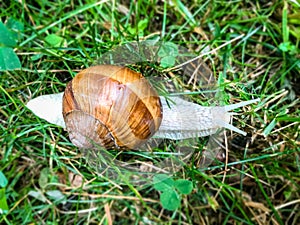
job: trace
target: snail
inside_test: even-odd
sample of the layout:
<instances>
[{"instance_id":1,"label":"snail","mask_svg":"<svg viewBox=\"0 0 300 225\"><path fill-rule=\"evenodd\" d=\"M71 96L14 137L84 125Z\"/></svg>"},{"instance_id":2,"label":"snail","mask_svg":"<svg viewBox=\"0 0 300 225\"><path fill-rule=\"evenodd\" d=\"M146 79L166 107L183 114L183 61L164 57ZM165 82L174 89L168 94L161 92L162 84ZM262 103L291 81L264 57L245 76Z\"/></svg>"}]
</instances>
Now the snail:
<instances>
[{"instance_id":1,"label":"snail","mask_svg":"<svg viewBox=\"0 0 300 225\"><path fill-rule=\"evenodd\" d=\"M106 148L127 149L136 149L152 137L177 140L210 135L216 133L219 128L226 128L246 136L246 133L230 124L232 114L229 111L257 102L259 99L250 100L235 104L223 106L202 106L195 103L189 102L178 97L171 97L166 98L158 95L152 86L143 75L128 68L123 66L109 65L96 65L88 68L78 73L72 81L68 83L64 93L41 96L29 101L27 107L33 111L36 115L50 122L66 128L69 134L71 140L74 145L81 148L93 148L94 144L100 145ZM47 102L46 107L40 108L41 102Z\"/></svg>"}]
</instances>

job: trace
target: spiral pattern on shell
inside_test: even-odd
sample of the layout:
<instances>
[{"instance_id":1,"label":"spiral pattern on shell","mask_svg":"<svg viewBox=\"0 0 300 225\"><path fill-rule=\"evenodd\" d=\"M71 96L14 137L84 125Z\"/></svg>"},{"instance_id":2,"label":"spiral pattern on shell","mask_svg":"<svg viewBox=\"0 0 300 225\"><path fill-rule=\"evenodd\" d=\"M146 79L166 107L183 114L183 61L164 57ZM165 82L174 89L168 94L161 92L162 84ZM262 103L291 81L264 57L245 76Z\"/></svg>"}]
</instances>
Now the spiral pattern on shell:
<instances>
[{"instance_id":1,"label":"spiral pattern on shell","mask_svg":"<svg viewBox=\"0 0 300 225\"><path fill-rule=\"evenodd\" d=\"M133 71L125 67L110 65L98 65L86 69L78 73L73 80L69 82L65 90L63 98L63 115L70 138L73 144L81 148L93 148L98 145L100 145L108 149L135 149L147 141L159 128L162 118L162 108L159 96L147 80L139 73Z\"/></svg>"}]
</instances>

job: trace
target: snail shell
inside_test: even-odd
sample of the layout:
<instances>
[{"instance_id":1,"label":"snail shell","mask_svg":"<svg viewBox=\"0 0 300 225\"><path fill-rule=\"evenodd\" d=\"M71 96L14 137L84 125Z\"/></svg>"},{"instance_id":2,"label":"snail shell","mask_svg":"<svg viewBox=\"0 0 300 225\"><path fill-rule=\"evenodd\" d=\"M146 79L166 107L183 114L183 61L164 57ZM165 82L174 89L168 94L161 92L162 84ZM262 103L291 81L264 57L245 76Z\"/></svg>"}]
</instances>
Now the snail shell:
<instances>
[{"instance_id":1,"label":"snail shell","mask_svg":"<svg viewBox=\"0 0 300 225\"><path fill-rule=\"evenodd\" d=\"M68 133L73 144L82 148L93 148L95 144L100 145L106 148L125 149L133 149L143 144L157 132L162 120L162 108L159 96L147 80L139 73L133 71L125 67L109 65L98 65L86 69L78 73L72 81L68 83L63 96L63 115Z\"/></svg>"}]
</instances>

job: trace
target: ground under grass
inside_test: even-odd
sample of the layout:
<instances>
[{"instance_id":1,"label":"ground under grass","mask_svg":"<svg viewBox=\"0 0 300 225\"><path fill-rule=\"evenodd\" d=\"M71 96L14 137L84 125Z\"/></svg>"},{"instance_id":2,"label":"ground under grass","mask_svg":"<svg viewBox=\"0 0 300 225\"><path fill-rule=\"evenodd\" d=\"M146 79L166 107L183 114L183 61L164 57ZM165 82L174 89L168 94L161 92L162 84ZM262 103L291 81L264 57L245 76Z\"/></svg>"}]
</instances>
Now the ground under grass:
<instances>
[{"instance_id":1,"label":"ground under grass","mask_svg":"<svg viewBox=\"0 0 300 225\"><path fill-rule=\"evenodd\" d=\"M19 69L3 69L0 73L0 189L0 224L295 224L300 224L300 138L299 133L300 111L300 52L299 48L300 30L300 5L298 1L146 1L104 1L1 1L0 6L1 29L0 38L1 51L15 52L19 60L12 58L13 65L22 65ZM160 63L146 62L129 66L144 73L149 77L173 78L176 93L191 92L190 100L205 105L209 103L226 105L260 97L261 102L238 109L233 125L247 132L247 137L227 130L225 139L215 150L217 161L203 168L201 164L202 150L207 148L207 138L199 138L193 143L194 151L192 157L171 178L176 181L183 179L192 183L192 191L184 195L170 184L170 190L175 190L181 200L178 208L174 210L165 209L159 197L164 193L149 180L139 183L136 179L118 174L121 180L98 171L88 157L71 143L65 130L35 116L25 107L28 101L36 96L61 92L76 73L84 68L98 63L102 56L115 47L131 42L157 39L183 48L195 56L203 55L200 60L205 61L215 78L215 82L222 95L212 97L202 93L197 78L191 84L186 76L165 70ZM144 160L149 163L163 160L164 145L176 148L180 143L167 141L151 150L157 155L145 154L130 151L118 156L121 161ZM5 39L7 35L15 41ZM1 54L2 59L9 54Z\"/></svg>"}]
</instances>

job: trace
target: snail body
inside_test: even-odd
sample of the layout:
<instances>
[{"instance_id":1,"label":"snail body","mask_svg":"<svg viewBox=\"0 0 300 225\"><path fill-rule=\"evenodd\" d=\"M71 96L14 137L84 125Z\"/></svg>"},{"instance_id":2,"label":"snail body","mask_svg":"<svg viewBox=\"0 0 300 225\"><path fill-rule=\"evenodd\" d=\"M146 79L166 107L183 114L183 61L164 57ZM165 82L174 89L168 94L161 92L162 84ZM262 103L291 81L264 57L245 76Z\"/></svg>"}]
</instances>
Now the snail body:
<instances>
[{"instance_id":1,"label":"snail body","mask_svg":"<svg viewBox=\"0 0 300 225\"><path fill-rule=\"evenodd\" d=\"M28 102L27 107L31 109L35 114L51 123L66 127L73 144L81 148L92 148L97 144L106 148L129 149L136 149L152 137L177 140L210 135L216 133L218 129L223 127L245 135L247 134L229 123L232 115L229 111L259 101L259 99L252 100L225 106L216 106L206 107L190 102L184 100L178 97L168 97L168 101L165 97L159 96L147 80L139 73L133 71L125 67L109 65L98 65L84 70L77 74L73 80L69 82L64 93L40 96ZM46 107L41 108L39 103L47 102Z\"/></svg>"}]
</instances>

